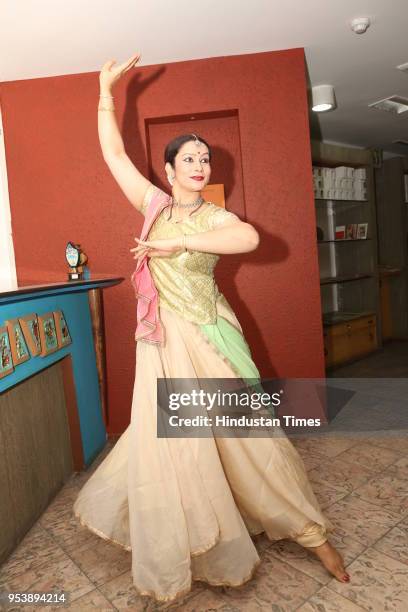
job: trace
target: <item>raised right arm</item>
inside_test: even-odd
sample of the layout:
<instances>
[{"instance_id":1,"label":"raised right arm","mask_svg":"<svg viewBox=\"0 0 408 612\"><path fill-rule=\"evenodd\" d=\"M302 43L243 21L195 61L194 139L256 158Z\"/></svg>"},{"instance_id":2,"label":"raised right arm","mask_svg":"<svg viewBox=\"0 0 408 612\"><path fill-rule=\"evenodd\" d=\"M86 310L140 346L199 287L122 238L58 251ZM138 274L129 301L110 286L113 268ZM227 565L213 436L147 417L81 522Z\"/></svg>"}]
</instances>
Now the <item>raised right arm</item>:
<instances>
[{"instance_id":1,"label":"raised right arm","mask_svg":"<svg viewBox=\"0 0 408 612\"><path fill-rule=\"evenodd\" d=\"M116 181L131 204L140 212L142 203L147 190L151 183L138 170L125 152L123 140L119 130L115 114L112 96L112 87L114 82L127 70L137 62L140 55L136 55L120 66L112 68L114 62L110 61L105 64L100 75L100 97L98 109L98 133L103 157Z\"/></svg>"}]
</instances>

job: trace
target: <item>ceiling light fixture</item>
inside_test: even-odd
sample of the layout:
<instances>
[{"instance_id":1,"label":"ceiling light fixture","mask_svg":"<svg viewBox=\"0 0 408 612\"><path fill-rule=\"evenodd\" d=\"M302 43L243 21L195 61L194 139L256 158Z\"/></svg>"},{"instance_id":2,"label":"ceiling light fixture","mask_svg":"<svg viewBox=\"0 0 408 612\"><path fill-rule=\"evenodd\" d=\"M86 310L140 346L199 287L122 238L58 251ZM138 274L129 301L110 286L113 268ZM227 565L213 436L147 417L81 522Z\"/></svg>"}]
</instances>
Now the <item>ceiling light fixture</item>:
<instances>
[{"instance_id":1,"label":"ceiling light fixture","mask_svg":"<svg viewBox=\"0 0 408 612\"><path fill-rule=\"evenodd\" d=\"M312 110L315 112L325 112L336 108L336 104L334 90L333 85L324 85L312 86Z\"/></svg>"}]
</instances>

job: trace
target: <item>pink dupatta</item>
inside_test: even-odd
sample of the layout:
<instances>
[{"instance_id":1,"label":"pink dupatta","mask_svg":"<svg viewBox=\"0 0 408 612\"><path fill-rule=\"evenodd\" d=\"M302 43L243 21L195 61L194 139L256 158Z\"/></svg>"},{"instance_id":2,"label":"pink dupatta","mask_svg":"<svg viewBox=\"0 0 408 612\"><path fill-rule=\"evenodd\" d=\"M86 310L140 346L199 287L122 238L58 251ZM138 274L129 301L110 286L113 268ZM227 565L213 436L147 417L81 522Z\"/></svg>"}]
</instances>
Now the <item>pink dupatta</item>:
<instances>
[{"instance_id":1,"label":"pink dupatta","mask_svg":"<svg viewBox=\"0 0 408 612\"><path fill-rule=\"evenodd\" d=\"M148 264L148 257L146 253L139 261L134 272L131 277L131 282L134 287L136 296L138 300L137 305L137 325L135 333L135 341L142 339L150 342L159 344L164 343L165 338L164 329L159 317L158 292L153 280ZM145 218L140 237L141 240L145 240L153 223L163 209L171 203L171 196L156 188L146 211Z\"/></svg>"}]
</instances>

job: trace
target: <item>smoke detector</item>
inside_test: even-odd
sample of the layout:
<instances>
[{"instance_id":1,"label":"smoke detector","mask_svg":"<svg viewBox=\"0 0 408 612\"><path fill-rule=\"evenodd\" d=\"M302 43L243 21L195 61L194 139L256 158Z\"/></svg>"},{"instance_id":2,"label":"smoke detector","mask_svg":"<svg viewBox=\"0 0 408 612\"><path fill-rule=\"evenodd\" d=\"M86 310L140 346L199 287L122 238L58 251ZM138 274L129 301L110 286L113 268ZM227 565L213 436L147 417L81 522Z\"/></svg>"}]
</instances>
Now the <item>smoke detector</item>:
<instances>
[{"instance_id":1,"label":"smoke detector","mask_svg":"<svg viewBox=\"0 0 408 612\"><path fill-rule=\"evenodd\" d=\"M360 34L365 33L368 28L370 24L370 19L367 17L360 17L362 18L357 18L352 20L350 24L351 28L356 34Z\"/></svg>"}]
</instances>

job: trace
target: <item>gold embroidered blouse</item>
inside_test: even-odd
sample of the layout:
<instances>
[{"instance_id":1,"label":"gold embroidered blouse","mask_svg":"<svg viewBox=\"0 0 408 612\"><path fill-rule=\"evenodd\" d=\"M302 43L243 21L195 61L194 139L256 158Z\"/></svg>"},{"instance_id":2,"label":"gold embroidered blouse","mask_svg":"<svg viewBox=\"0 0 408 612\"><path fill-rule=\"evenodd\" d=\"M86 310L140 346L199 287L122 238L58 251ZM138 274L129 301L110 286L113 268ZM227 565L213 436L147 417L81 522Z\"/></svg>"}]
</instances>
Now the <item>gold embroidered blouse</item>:
<instances>
[{"instance_id":1,"label":"gold embroidered blouse","mask_svg":"<svg viewBox=\"0 0 408 612\"><path fill-rule=\"evenodd\" d=\"M182 251L171 254L167 257L151 257L148 261L149 268L159 295L159 306L167 308L176 312L189 321L200 324L215 324L217 316L216 307L216 301L221 295L214 278L213 271L219 259L219 255L197 251ZM238 216L213 203L205 202L190 214L187 218L176 222L171 211L171 206L165 208L154 222L149 232L147 240L169 238L180 236L183 232L187 235L214 229L227 219L239 220ZM142 206L141 211L145 215L154 191L158 188L151 184L147 190Z\"/></svg>"}]
</instances>

